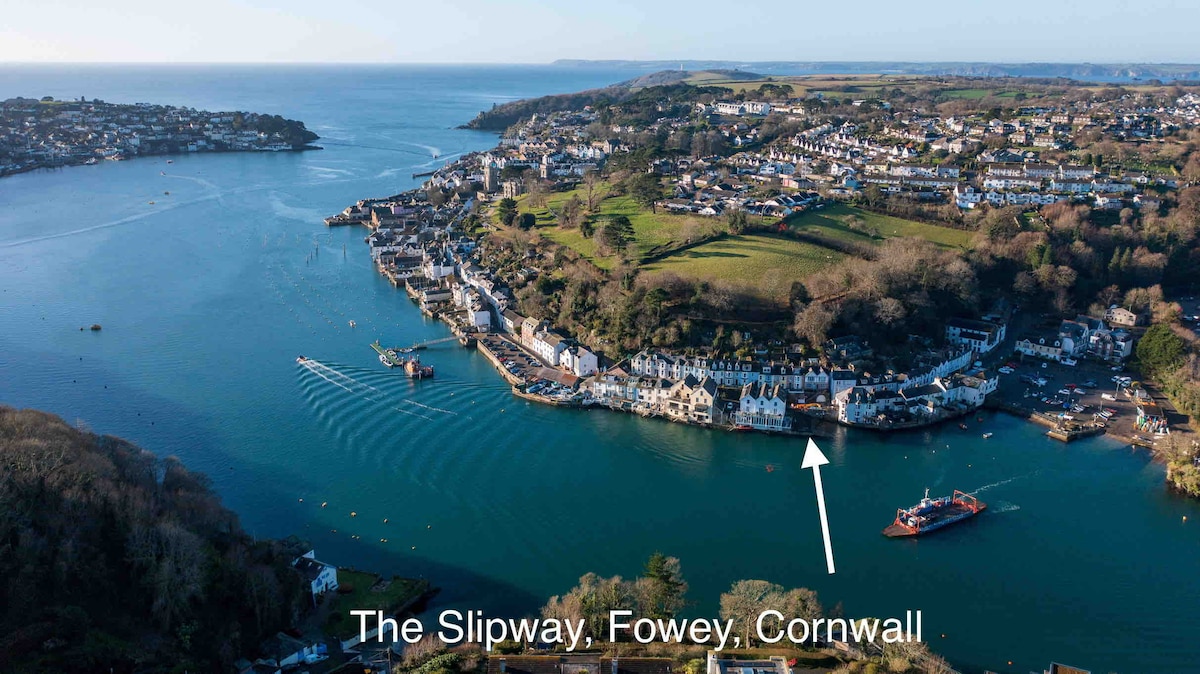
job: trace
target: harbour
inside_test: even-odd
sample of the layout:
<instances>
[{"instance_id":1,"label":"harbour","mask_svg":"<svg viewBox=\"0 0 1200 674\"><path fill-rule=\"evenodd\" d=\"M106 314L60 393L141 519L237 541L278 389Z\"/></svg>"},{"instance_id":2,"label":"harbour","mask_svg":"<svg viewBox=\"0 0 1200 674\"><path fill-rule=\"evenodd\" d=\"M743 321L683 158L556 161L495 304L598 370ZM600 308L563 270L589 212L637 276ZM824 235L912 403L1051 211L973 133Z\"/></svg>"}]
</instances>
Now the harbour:
<instances>
[{"instance_id":1,"label":"harbour","mask_svg":"<svg viewBox=\"0 0 1200 674\"><path fill-rule=\"evenodd\" d=\"M838 573L825 574L810 477L799 468L803 446L793 438L721 431L622 414L584 413L517 399L485 350L440 346L421 353L437 369L434 380L414 381L382 366L368 344L407 345L450 336L444 323L426 317L362 252L362 229L322 226L321 218L363 195L395 192L394 154L329 146L320 153L179 157L169 171L195 180L159 176L165 165L142 159L9 177L0 201L0 401L22 407L44 408L103 433L120 435L206 474L249 532L262 536L303 535L329 562L429 578L443 589L436 606L480 607L504 615L535 615L547 597L568 590L586 572L632 577L655 549L680 558L698 616L718 611L715 598L743 577L811 588L852 615L896 615L920 607L930 645L967 673L1013 661L1012 671L1031 671L1054 659L1108 671L1196 671L1191 636L1200 625L1195 606L1171 599L1200 593L1194 568L1200 507L1162 490L1163 468L1104 436L1062 444L1025 420L985 410L966 432L952 424L888 434L833 427L822 444L831 461L824 474ZM329 138L337 126L438 145L446 153L491 147L495 136L447 131L444 118L468 119L481 105L457 100L464 82L443 90L414 74L409 107L349 109L322 87L323 75L268 71L243 90L277 101L317 90L292 113ZM927 537L893 540L880 535L881 526L927 486L937 495L958 488L989 503L985 515ZM578 89L603 83L484 71L479 80L536 82L504 89L513 95ZM165 92L199 108L247 94L216 84L211 91L181 75L201 100ZM367 68L352 79L364 92L394 95L399 86ZM1071 574L1028 573L1056 559L1076 559ZM74 203L87 219L50 218L53 205ZM293 362L298 353L325 364L329 381ZM240 107L269 109L270 100L233 101ZM1063 493L1075 493L1078 508L1062 508ZM144 201L171 192L151 214ZM1074 638L1068 644L1055 632L1069 623ZM61 93L78 95L79 82L71 79Z\"/></svg>"}]
</instances>

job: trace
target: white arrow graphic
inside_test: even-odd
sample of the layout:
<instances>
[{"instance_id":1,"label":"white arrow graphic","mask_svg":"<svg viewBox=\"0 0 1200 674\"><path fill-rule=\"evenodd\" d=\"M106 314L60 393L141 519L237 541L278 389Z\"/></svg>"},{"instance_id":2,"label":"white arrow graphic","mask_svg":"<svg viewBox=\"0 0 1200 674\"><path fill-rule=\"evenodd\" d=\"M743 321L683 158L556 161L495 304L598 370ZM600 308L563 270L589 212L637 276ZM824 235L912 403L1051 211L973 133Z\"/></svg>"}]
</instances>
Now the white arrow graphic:
<instances>
[{"instance_id":1,"label":"white arrow graphic","mask_svg":"<svg viewBox=\"0 0 1200 674\"><path fill-rule=\"evenodd\" d=\"M812 468L813 472L818 509L820 518L827 565L829 575L835 573L835 568L828 523L823 487L821 479L820 466L829 464L829 461L810 437L802 461L802 469Z\"/></svg>"}]
</instances>

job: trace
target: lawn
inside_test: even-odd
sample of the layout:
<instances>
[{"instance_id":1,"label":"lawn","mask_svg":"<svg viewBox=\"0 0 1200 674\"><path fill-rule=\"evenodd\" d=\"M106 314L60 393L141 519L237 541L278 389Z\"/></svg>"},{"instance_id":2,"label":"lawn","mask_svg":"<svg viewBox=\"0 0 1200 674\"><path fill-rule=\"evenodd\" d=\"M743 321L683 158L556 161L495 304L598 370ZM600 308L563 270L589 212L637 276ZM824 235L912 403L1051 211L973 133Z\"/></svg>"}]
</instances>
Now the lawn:
<instances>
[{"instance_id":1,"label":"lawn","mask_svg":"<svg viewBox=\"0 0 1200 674\"><path fill-rule=\"evenodd\" d=\"M1003 90L975 88L971 89L947 89L940 92L941 95L947 98L954 99L978 100L989 96L994 96L998 98L1014 98L1018 92L1010 90Z\"/></svg>"},{"instance_id":2,"label":"lawn","mask_svg":"<svg viewBox=\"0 0 1200 674\"><path fill-rule=\"evenodd\" d=\"M905 237L922 238L947 248L968 248L972 237L971 232L917 222L871 212L841 204L832 204L820 210L808 211L789 221L789 227L796 231L805 232L843 241L877 243L882 239L873 237L871 233L877 232L880 238ZM848 225L854 222L855 216L861 224L856 230Z\"/></svg>"},{"instance_id":3,"label":"lawn","mask_svg":"<svg viewBox=\"0 0 1200 674\"><path fill-rule=\"evenodd\" d=\"M349 615L349 609L382 610L389 614L429 589L428 581L395 577L389 581L387 587L379 591L371 590L381 578L376 574L338 568L338 581L342 591L351 587L351 592L343 594L340 590L336 599L337 604L331 612L324 626L324 632L346 638L357 632L359 628L358 618Z\"/></svg>"},{"instance_id":4,"label":"lawn","mask_svg":"<svg viewBox=\"0 0 1200 674\"><path fill-rule=\"evenodd\" d=\"M765 295L775 300L786 299L793 281L801 280L814 273L843 259L844 255L833 250L772 234L747 234L727 237L690 248L643 267L647 273L672 272L681 277L711 281L724 281L752 286Z\"/></svg>"},{"instance_id":5,"label":"lawn","mask_svg":"<svg viewBox=\"0 0 1200 674\"><path fill-rule=\"evenodd\" d=\"M719 224L714 219L697 216L672 214L661 211L653 212L640 206L628 195L604 197L599 203L599 212L588 216L589 220L597 225L607 218L619 215L628 216L634 231L634 242L640 257L646 255L651 249L680 240L685 229L702 229ZM554 215L573 195L586 203L586 190L582 186L573 190L547 195L546 208L532 209L527 205L528 195L523 195L517 199L519 212L531 212L535 214L539 233L554 242L572 249L600 268L610 269L616 261L615 257L602 257L597 255L597 245L594 240L584 237L578 229L565 230L558 227ZM605 195L611 188L606 182L598 186L598 194Z\"/></svg>"}]
</instances>

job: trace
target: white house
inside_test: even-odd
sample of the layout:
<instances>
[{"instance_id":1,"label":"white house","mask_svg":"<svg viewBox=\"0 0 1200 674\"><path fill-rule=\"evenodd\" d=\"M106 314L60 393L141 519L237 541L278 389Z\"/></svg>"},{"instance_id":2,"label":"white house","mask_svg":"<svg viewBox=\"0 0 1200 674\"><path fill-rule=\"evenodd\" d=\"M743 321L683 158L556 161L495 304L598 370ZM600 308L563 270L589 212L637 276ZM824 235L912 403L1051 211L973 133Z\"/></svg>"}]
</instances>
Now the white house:
<instances>
[{"instance_id":1,"label":"white house","mask_svg":"<svg viewBox=\"0 0 1200 674\"><path fill-rule=\"evenodd\" d=\"M536 333L529 346L544 364L558 365L561 353L566 349L567 345L563 336L551 330L544 330Z\"/></svg>"},{"instance_id":2,"label":"white house","mask_svg":"<svg viewBox=\"0 0 1200 674\"><path fill-rule=\"evenodd\" d=\"M786 403L787 393L783 386L778 384L772 386L764 383L748 383L742 387L738 410L734 415L734 421L737 425L750 427L759 430L767 430L780 431L790 429L790 419L786 416L787 407Z\"/></svg>"},{"instance_id":3,"label":"white house","mask_svg":"<svg viewBox=\"0 0 1200 674\"><path fill-rule=\"evenodd\" d=\"M325 592L334 591L338 589L337 567L315 560L315 551L311 550L293 561L293 566L309 584L314 603Z\"/></svg>"},{"instance_id":4,"label":"white house","mask_svg":"<svg viewBox=\"0 0 1200 674\"><path fill-rule=\"evenodd\" d=\"M559 366L577 376L582 377L589 376L598 372L597 356L581 345L574 345L566 348L559 355Z\"/></svg>"},{"instance_id":5,"label":"white house","mask_svg":"<svg viewBox=\"0 0 1200 674\"><path fill-rule=\"evenodd\" d=\"M1006 332L1006 325L977 320L961 318L954 318L947 322L945 328L946 340L951 344L970 347L981 355L989 352L997 346L1004 340Z\"/></svg>"},{"instance_id":6,"label":"white house","mask_svg":"<svg viewBox=\"0 0 1200 674\"><path fill-rule=\"evenodd\" d=\"M1112 325L1128 327L1133 327L1139 324L1140 320L1138 315L1124 308L1117 305L1112 305L1106 312L1105 317L1105 321Z\"/></svg>"}]
</instances>

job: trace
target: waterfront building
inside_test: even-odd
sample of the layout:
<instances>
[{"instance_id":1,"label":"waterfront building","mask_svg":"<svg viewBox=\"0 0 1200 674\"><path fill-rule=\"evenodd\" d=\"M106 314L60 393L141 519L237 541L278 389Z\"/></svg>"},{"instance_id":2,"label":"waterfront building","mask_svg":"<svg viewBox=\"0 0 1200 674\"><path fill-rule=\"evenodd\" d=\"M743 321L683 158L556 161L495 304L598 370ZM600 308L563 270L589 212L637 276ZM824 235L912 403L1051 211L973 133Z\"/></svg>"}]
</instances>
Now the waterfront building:
<instances>
[{"instance_id":1,"label":"waterfront building","mask_svg":"<svg viewBox=\"0 0 1200 674\"><path fill-rule=\"evenodd\" d=\"M315 550L310 550L293 561L293 567L301 576L308 585L314 602L318 600L324 593L337 590L339 586L338 581L337 567L320 561L315 558Z\"/></svg>"},{"instance_id":2,"label":"waterfront building","mask_svg":"<svg viewBox=\"0 0 1200 674\"><path fill-rule=\"evenodd\" d=\"M673 384L664 399L660 403L664 413L670 418L700 424L710 424L715 422L718 412L714 407L718 391L716 383L709 377L697 382L695 377L689 375L684 379Z\"/></svg>"},{"instance_id":3,"label":"waterfront building","mask_svg":"<svg viewBox=\"0 0 1200 674\"><path fill-rule=\"evenodd\" d=\"M1044 337L1027 337L1016 341L1015 350L1019 353L1049 360L1060 361L1064 356L1061 342L1057 339Z\"/></svg>"},{"instance_id":4,"label":"waterfront building","mask_svg":"<svg viewBox=\"0 0 1200 674\"><path fill-rule=\"evenodd\" d=\"M741 426L748 426L757 430L778 431L790 430L791 424L787 415L787 390L780 384L770 385L763 383L747 383L742 388L738 403L738 410L734 414L734 423Z\"/></svg>"},{"instance_id":5,"label":"waterfront building","mask_svg":"<svg viewBox=\"0 0 1200 674\"><path fill-rule=\"evenodd\" d=\"M567 347L560 354L558 364L565 370L579 377L586 377L598 373L598 364L596 355L582 345L576 344Z\"/></svg>"},{"instance_id":6,"label":"waterfront building","mask_svg":"<svg viewBox=\"0 0 1200 674\"><path fill-rule=\"evenodd\" d=\"M979 355L986 354L1003 342L1006 332L1006 325L971 319L959 318L954 318L947 321L945 328L946 339L950 344L970 347Z\"/></svg>"}]
</instances>

